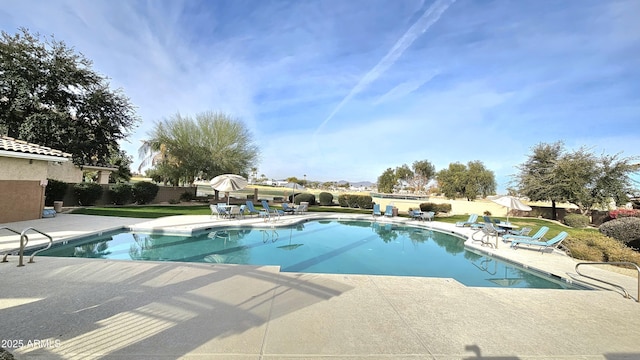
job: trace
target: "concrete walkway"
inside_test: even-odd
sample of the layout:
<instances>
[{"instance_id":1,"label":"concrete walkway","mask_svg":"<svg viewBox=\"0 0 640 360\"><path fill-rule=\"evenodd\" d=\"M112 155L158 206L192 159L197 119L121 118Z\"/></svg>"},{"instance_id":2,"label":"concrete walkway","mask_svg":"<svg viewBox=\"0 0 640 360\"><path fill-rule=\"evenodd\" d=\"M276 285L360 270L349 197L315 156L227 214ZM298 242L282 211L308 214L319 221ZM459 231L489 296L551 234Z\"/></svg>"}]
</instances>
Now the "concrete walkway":
<instances>
[{"instance_id":1,"label":"concrete walkway","mask_svg":"<svg viewBox=\"0 0 640 360\"><path fill-rule=\"evenodd\" d=\"M611 291L516 289L466 287L452 279L349 275L281 273L277 267L123 261L91 259L36 257L36 262L18 268L16 256L9 256L9 263L0 264L0 338L17 358L76 359L192 359L318 359L322 358L375 359L635 359L640 358L640 304ZM56 241L125 226L182 233L237 222L263 226L262 219L218 220L203 216L181 216L148 221L138 219L59 214L56 218L0 225L21 229L32 226L52 235ZM574 278L575 261L559 253L544 254L528 249L512 250L506 245L491 250L467 239L466 246L563 278ZM471 231L439 222L425 223L396 218L378 220L404 222L469 236ZM637 279L600 269L592 269L599 276L624 283L635 298L637 291ZM268 225L278 226L312 217L366 218L341 214L308 214L303 216L288 216ZM0 244L7 250L15 240L10 233L0 232ZM34 234L29 245L45 241Z\"/></svg>"}]
</instances>

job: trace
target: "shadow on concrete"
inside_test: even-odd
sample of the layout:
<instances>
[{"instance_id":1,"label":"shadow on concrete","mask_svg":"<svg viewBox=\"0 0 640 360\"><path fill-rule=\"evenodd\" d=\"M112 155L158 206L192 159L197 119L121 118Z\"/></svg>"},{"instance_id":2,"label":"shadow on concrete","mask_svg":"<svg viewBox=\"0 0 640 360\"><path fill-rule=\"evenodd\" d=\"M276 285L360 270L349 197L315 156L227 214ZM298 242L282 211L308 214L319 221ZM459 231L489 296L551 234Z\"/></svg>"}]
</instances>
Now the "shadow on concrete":
<instances>
[{"instance_id":1,"label":"shadow on concrete","mask_svg":"<svg viewBox=\"0 0 640 360\"><path fill-rule=\"evenodd\" d=\"M474 353L474 357L466 357L463 359L468 360L487 359L492 360L517 360L521 358L514 356L482 356L480 347L477 345L468 345L464 347L466 351L469 351Z\"/></svg>"},{"instance_id":2,"label":"shadow on concrete","mask_svg":"<svg viewBox=\"0 0 640 360\"><path fill-rule=\"evenodd\" d=\"M52 258L39 260L39 269L35 266L19 269L13 267L3 269L3 275L19 280L3 291L3 298L38 300L0 309L2 323L1 338L60 340L59 347L48 341L47 346L16 349L7 349L17 355L41 356L51 359L82 359L88 356L131 357L134 353L152 358L160 356L179 357L196 350L200 353L216 353L235 352L242 348L245 354L257 355L261 353L269 321L315 303L327 300L351 289L348 285L303 274L280 274L276 268L226 265L146 263ZM279 312L272 312L273 302L277 299L285 303L286 307L278 306ZM49 273L43 272L45 265Z\"/></svg>"}]
</instances>

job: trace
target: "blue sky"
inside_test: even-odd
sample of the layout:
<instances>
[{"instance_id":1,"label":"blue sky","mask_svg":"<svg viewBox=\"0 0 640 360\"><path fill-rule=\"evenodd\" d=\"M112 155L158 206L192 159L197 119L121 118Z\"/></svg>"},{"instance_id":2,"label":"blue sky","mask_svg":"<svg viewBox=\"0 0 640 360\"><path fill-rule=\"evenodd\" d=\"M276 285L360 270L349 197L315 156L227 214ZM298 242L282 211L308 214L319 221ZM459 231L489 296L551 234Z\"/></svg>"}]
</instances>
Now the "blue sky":
<instances>
[{"instance_id":1,"label":"blue sky","mask_svg":"<svg viewBox=\"0 0 640 360\"><path fill-rule=\"evenodd\" d=\"M25 0L5 2L0 10L1 30L14 34L21 25L44 35L53 35L93 61L95 70L109 77L113 88L121 88L129 96L143 122L123 146L138 165L137 149L155 122L175 114L190 115L209 110L225 112L245 122L260 149L259 174L278 179L294 176L314 180L374 181L386 169L429 159L439 171L453 162L480 160L496 174L499 190L504 190L517 166L525 161L532 146L542 142L564 141L568 150L586 146L599 153L640 156L640 1L634 0L429 0L189 1L169 0L143 1Z\"/></svg>"}]
</instances>

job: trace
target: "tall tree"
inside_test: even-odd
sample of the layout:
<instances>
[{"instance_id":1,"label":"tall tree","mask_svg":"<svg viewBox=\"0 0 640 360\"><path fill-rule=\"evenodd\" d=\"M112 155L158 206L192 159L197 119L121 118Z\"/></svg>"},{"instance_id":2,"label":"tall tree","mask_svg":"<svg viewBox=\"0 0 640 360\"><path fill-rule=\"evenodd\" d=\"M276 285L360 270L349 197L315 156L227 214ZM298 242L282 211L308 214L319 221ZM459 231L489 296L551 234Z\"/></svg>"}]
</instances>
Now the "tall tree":
<instances>
[{"instance_id":1,"label":"tall tree","mask_svg":"<svg viewBox=\"0 0 640 360\"><path fill-rule=\"evenodd\" d=\"M432 163L427 160L420 161L415 161L412 166L413 166L414 176L412 183L417 192L421 192L425 191L427 186L431 180L435 178L436 172L435 167Z\"/></svg>"},{"instance_id":2,"label":"tall tree","mask_svg":"<svg viewBox=\"0 0 640 360\"><path fill-rule=\"evenodd\" d=\"M519 192L535 201L551 201L553 217L556 218L556 202L564 201L577 205L584 215L596 206L606 208L612 200L618 205L628 202L628 195L634 192L634 182L630 175L638 171L635 158L622 158L619 154L612 156L608 155L596 156L584 147L571 152L566 152L561 141L551 144L539 144L533 148L533 152L525 163L519 166L519 172L516 178Z\"/></svg>"},{"instance_id":3,"label":"tall tree","mask_svg":"<svg viewBox=\"0 0 640 360\"><path fill-rule=\"evenodd\" d=\"M443 169L438 172L436 176L440 190L447 198L452 199L458 198L464 196L465 192L466 178L466 166L461 163L457 162L455 163L450 163L447 169Z\"/></svg>"},{"instance_id":4,"label":"tall tree","mask_svg":"<svg viewBox=\"0 0 640 360\"><path fill-rule=\"evenodd\" d=\"M108 164L109 158L119 152L118 141L126 138L133 127L139 120L129 99L119 90L111 90L106 78L91 70L92 62L52 37L42 41L39 36L23 28L14 37L2 31L0 42L0 132L12 137L50 147L71 153L75 164Z\"/></svg>"},{"instance_id":5,"label":"tall tree","mask_svg":"<svg viewBox=\"0 0 640 360\"><path fill-rule=\"evenodd\" d=\"M465 165L457 162L449 164L449 168L441 170L435 175L440 189L446 197L452 199L464 197L469 201L473 201L479 196L485 197L495 193L496 187L495 177L493 172L485 168L484 164L480 161L472 161Z\"/></svg>"},{"instance_id":6,"label":"tall tree","mask_svg":"<svg viewBox=\"0 0 640 360\"><path fill-rule=\"evenodd\" d=\"M156 123L154 128L149 134L149 139L145 141L139 150L140 156L144 159L141 166L154 165L160 173L164 173L171 178L171 182L182 181L188 183L192 183L196 177L211 178L224 173L233 173L242 175L246 177L258 157L257 146L254 145L252 135L241 121L222 113L204 112L196 115L194 119L176 114L167 119Z\"/></svg>"},{"instance_id":7,"label":"tall tree","mask_svg":"<svg viewBox=\"0 0 640 360\"><path fill-rule=\"evenodd\" d=\"M114 183L122 181L126 182L130 180L132 176L131 170L132 158L123 151L121 151L117 154L112 155L109 161L110 165L117 167L117 171L111 173L110 176L109 182Z\"/></svg>"},{"instance_id":8,"label":"tall tree","mask_svg":"<svg viewBox=\"0 0 640 360\"><path fill-rule=\"evenodd\" d=\"M496 190L496 185L495 176L493 172L485 168L484 164L480 161L476 160L477 161L470 161L467 165L467 175L466 179L467 183L464 194L469 199L474 199L479 196L483 198L487 197L489 195L495 194Z\"/></svg>"},{"instance_id":9,"label":"tall tree","mask_svg":"<svg viewBox=\"0 0 640 360\"><path fill-rule=\"evenodd\" d=\"M531 154L525 163L518 166L519 172L516 176L518 192L533 201L550 201L552 206L552 219L556 220L557 214L556 207L558 201L563 201L563 193L561 179L556 176L556 169L557 163L564 151L564 144L561 142L549 143L540 143L534 146Z\"/></svg>"},{"instance_id":10,"label":"tall tree","mask_svg":"<svg viewBox=\"0 0 640 360\"><path fill-rule=\"evenodd\" d=\"M400 186L400 188L404 188L406 184L410 184L408 183L413 179L414 175L413 171L411 170L407 164L403 164L402 166L398 167L396 167L395 171L395 175L397 183L398 184L395 184Z\"/></svg>"},{"instance_id":11,"label":"tall tree","mask_svg":"<svg viewBox=\"0 0 640 360\"><path fill-rule=\"evenodd\" d=\"M384 173L378 177L377 182L377 188L379 192L384 193L392 193L395 185L396 185L398 180L394 171L391 167L382 172Z\"/></svg>"}]
</instances>

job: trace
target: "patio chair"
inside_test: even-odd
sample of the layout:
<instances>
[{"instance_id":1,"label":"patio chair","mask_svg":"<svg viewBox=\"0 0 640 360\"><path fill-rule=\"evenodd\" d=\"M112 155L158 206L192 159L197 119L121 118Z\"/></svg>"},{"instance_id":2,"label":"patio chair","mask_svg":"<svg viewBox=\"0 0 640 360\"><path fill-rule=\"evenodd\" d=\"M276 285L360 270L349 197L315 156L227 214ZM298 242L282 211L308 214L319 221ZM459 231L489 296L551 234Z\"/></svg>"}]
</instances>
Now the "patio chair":
<instances>
[{"instance_id":1,"label":"patio chair","mask_svg":"<svg viewBox=\"0 0 640 360\"><path fill-rule=\"evenodd\" d=\"M432 221L435 216L435 212L431 211L427 212L422 212L420 217L421 217L422 220L425 220Z\"/></svg>"},{"instance_id":2,"label":"patio chair","mask_svg":"<svg viewBox=\"0 0 640 360\"><path fill-rule=\"evenodd\" d=\"M215 216L218 218L222 217L221 216L220 209L217 205L213 204L210 204L210 208L211 212L210 218L214 216Z\"/></svg>"},{"instance_id":3,"label":"patio chair","mask_svg":"<svg viewBox=\"0 0 640 360\"><path fill-rule=\"evenodd\" d=\"M295 209L291 207L286 203L282 203L282 211L286 214L293 214L295 211Z\"/></svg>"},{"instance_id":4,"label":"patio chair","mask_svg":"<svg viewBox=\"0 0 640 360\"><path fill-rule=\"evenodd\" d=\"M485 226L481 227L475 232L471 236L472 241L480 241L482 246L487 245L493 247L495 246L495 242L491 242L491 237L495 237L497 242L497 238L503 235L505 232L504 230L494 227L492 223L485 223ZM483 235L479 239L474 236L479 233Z\"/></svg>"},{"instance_id":5,"label":"patio chair","mask_svg":"<svg viewBox=\"0 0 640 360\"><path fill-rule=\"evenodd\" d=\"M232 206L234 207L231 207L228 213L228 217L231 218L239 218L240 216L240 207L236 206Z\"/></svg>"},{"instance_id":6,"label":"patio chair","mask_svg":"<svg viewBox=\"0 0 640 360\"><path fill-rule=\"evenodd\" d=\"M387 205L385 209L384 217L385 216L393 217L393 206L391 205Z\"/></svg>"},{"instance_id":7,"label":"patio chair","mask_svg":"<svg viewBox=\"0 0 640 360\"><path fill-rule=\"evenodd\" d=\"M222 217L227 217L229 216L229 212L227 209L227 204L225 203L218 203L217 206L219 215Z\"/></svg>"},{"instance_id":8,"label":"patio chair","mask_svg":"<svg viewBox=\"0 0 640 360\"><path fill-rule=\"evenodd\" d=\"M550 248L552 249L559 246L567 237L569 233L562 231L554 237L547 241L524 240L520 239L512 240L511 248L517 249L520 244L540 246L540 250L543 254L546 249Z\"/></svg>"},{"instance_id":9,"label":"patio chair","mask_svg":"<svg viewBox=\"0 0 640 360\"><path fill-rule=\"evenodd\" d=\"M246 204L242 204L241 206L240 204L239 211L239 216L242 218L244 218L245 213L246 209Z\"/></svg>"},{"instance_id":10,"label":"patio chair","mask_svg":"<svg viewBox=\"0 0 640 360\"><path fill-rule=\"evenodd\" d=\"M305 202L301 202L294 210L294 214L300 214L304 213L308 211L308 204Z\"/></svg>"},{"instance_id":11,"label":"patio chair","mask_svg":"<svg viewBox=\"0 0 640 360\"><path fill-rule=\"evenodd\" d=\"M459 227L471 226L476 223L478 216L477 214L471 214L468 219L469 220L464 221L460 221L456 222L456 226Z\"/></svg>"},{"instance_id":12,"label":"patio chair","mask_svg":"<svg viewBox=\"0 0 640 360\"><path fill-rule=\"evenodd\" d=\"M503 241L512 241L516 240L527 241L541 241L546 234L549 230L550 229L546 226L542 226L534 235L530 236L523 235L507 234L503 236Z\"/></svg>"},{"instance_id":13,"label":"patio chair","mask_svg":"<svg viewBox=\"0 0 640 360\"><path fill-rule=\"evenodd\" d=\"M378 204L374 204L373 207L373 214L372 212L373 217L378 216L382 216L381 210L380 209L380 205Z\"/></svg>"},{"instance_id":14,"label":"patio chair","mask_svg":"<svg viewBox=\"0 0 640 360\"><path fill-rule=\"evenodd\" d=\"M271 209L268 204L266 200L262 200L261 203L264 210L262 211L266 211L266 214L268 218L270 218L272 214L277 216L278 218L282 215L284 215L284 211L276 209ZM263 216L262 213L261 211L261 216Z\"/></svg>"},{"instance_id":15,"label":"patio chair","mask_svg":"<svg viewBox=\"0 0 640 360\"><path fill-rule=\"evenodd\" d=\"M408 212L409 216L413 219L421 220L422 218L422 212L419 210L409 210Z\"/></svg>"},{"instance_id":16,"label":"patio chair","mask_svg":"<svg viewBox=\"0 0 640 360\"><path fill-rule=\"evenodd\" d=\"M247 200L246 203L246 211L249 215L260 214L260 212L256 209L255 208L252 201L251 200Z\"/></svg>"},{"instance_id":17,"label":"patio chair","mask_svg":"<svg viewBox=\"0 0 640 360\"><path fill-rule=\"evenodd\" d=\"M532 230L533 229L529 227L525 227L519 230L507 230L507 235L504 236L506 236L510 235L521 236L528 236L529 234Z\"/></svg>"}]
</instances>

